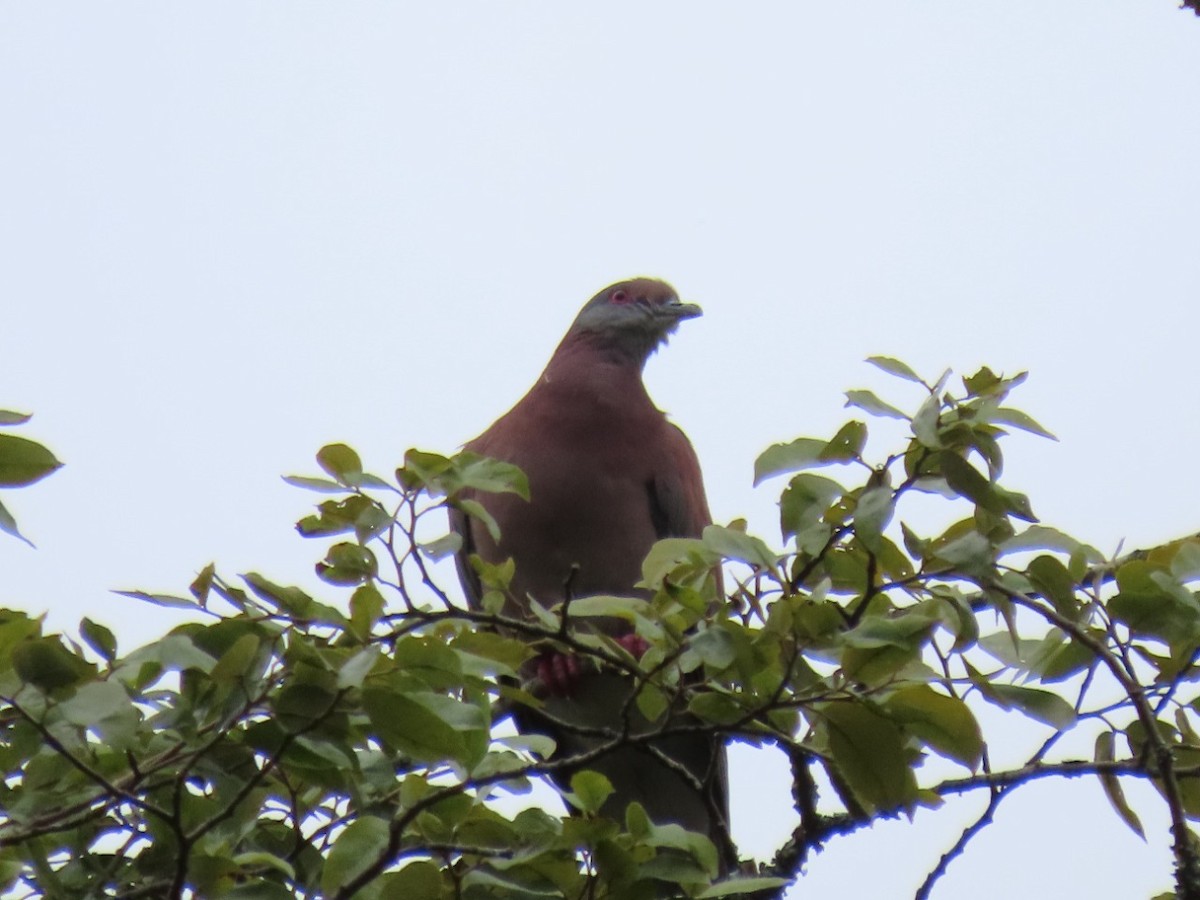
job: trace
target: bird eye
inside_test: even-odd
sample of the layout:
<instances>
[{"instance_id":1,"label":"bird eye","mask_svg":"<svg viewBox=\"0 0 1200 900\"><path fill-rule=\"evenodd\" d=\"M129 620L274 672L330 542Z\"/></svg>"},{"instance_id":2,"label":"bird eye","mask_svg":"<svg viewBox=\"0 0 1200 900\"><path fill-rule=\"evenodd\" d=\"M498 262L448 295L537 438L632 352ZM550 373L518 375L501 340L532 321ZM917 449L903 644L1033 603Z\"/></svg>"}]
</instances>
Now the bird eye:
<instances>
[{"instance_id":1,"label":"bird eye","mask_svg":"<svg viewBox=\"0 0 1200 900\"><path fill-rule=\"evenodd\" d=\"M618 290L613 292L610 299L612 303L621 305L629 303L631 298L627 292L623 290Z\"/></svg>"}]
</instances>

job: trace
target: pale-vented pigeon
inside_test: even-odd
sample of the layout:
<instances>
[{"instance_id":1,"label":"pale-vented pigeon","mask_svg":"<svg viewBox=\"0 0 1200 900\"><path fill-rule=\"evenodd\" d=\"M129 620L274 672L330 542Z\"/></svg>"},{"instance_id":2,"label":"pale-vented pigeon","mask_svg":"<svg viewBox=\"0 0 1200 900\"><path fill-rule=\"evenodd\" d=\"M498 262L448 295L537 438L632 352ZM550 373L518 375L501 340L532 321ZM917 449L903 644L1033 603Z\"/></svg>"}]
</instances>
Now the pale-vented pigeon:
<instances>
[{"instance_id":1,"label":"pale-vented pigeon","mask_svg":"<svg viewBox=\"0 0 1200 900\"><path fill-rule=\"evenodd\" d=\"M480 584L467 559L472 552L491 563L515 560L508 615L527 616L527 596L550 608L566 599L598 595L646 596L636 588L643 561L654 542L665 537L697 537L711 521L697 458L688 438L651 402L641 379L646 360L682 320L701 315L699 306L681 302L672 288L662 281L639 277L604 288L583 307L533 388L509 411L465 449L517 465L529 477L529 502L513 494L473 494L499 524L500 541L493 541L483 523L453 513L453 525L463 538L458 568L469 601L479 604ZM706 734L689 734L658 738L652 746L691 773L692 782L644 747L627 745L585 766L608 776L616 789L602 811L622 822L628 802L639 800L653 822L678 824L711 837L728 869L727 788L724 746ZM613 671L595 671L567 654L543 655L529 686L544 697L546 715L523 708L516 717L520 729L550 734L558 744L557 757L588 751L604 740L555 726L549 719L620 731L634 680ZM636 657L646 645L614 626L609 629ZM634 729L645 732L664 725L633 716ZM695 723L685 715L674 715L667 724Z\"/></svg>"}]
</instances>

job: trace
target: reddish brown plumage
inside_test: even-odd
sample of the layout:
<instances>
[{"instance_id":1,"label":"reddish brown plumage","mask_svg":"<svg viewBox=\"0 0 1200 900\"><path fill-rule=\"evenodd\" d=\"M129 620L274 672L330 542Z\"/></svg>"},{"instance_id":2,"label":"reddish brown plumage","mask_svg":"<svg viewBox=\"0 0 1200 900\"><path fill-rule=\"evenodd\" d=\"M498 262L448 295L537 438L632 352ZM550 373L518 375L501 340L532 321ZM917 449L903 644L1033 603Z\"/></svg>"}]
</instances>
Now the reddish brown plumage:
<instances>
[{"instance_id":1,"label":"reddish brown plumage","mask_svg":"<svg viewBox=\"0 0 1200 900\"><path fill-rule=\"evenodd\" d=\"M640 578L642 561L654 541L666 536L697 536L710 519L695 453L685 436L650 402L637 367L608 359L588 341L567 338L540 379L518 405L465 448L518 465L530 479L531 502L508 493L479 498L501 526L499 547L478 524L471 531L476 550L487 559L514 558L518 564L512 591L520 598L530 594L548 604L560 601L573 566L578 566L570 587L577 596L601 593L628 593Z\"/></svg>"},{"instance_id":2,"label":"reddish brown plumage","mask_svg":"<svg viewBox=\"0 0 1200 900\"><path fill-rule=\"evenodd\" d=\"M456 517L455 527L465 539L459 569L469 600L478 602L479 586L464 557L471 551L492 562L515 560L511 614L524 615L523 600L531 595L548 608L570 595L637 594L642 562L655 541L665 537L698 537L710 520L698 461L689 440L651 402L642 381L643 364L682 319L700 315L699 307L680 303L673 289L662 281L641 278L615 284L596 295L582 309L537 382L513 408L465 448L519 466L529 478L530 501L508 494L481 494L476 497L500 525L500 542L493 541L481 523ZM674 821L710 835L722 847L726 804L723 751L704 736L657 742L660 749L685 765L707 789L700 793L643 750L624 748L591 766L605 772L618 788L606 811L620 819L629 800L640 800L655 821ZM547 711L564 721L620 728L620 714L633 682L610 672L582 676L571 697L549 698ZM567 733L533 712L517 716L522 727L552 732L562 753L582 752L597 740Z\"/></svg>"}]
</instances>

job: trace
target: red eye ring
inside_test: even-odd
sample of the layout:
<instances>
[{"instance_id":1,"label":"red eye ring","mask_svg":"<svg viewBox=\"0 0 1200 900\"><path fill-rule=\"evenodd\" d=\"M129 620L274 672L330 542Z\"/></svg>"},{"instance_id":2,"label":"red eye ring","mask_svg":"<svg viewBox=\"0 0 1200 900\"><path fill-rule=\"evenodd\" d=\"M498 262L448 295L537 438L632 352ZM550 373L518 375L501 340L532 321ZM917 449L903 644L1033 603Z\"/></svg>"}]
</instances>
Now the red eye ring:
<instances>
[{"instance_id":1,"label":"red eye ring","mask_svg":"<svg viewBox=\"0 0 1200 900\"><path fill-rule=\"evenodd\" d=\"M622 305L630 303L631 299L630 295L624 290L616 290L611 295L610 300L613 304Z\"/></svg>"}]
</instances>

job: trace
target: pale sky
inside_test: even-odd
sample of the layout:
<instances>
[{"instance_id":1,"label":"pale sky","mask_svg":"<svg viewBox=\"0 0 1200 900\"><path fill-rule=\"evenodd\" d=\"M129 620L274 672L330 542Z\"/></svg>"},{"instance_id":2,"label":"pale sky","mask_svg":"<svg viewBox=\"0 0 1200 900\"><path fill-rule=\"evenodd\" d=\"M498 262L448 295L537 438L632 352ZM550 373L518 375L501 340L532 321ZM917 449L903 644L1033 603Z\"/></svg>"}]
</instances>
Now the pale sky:
<instances>
[{"instance_id":1,"label":"pale sky","mask_svg":"<svg viewBox=\"0 0 1200 900\"><path fill-rule=\"evenodd\" d=\"M36 488L2 495L37 549L0 539L0 604L48 613L52 627L73 629L84 614L115 626L126 651L172 624L168 613L109 594L114 587L180 592L210 559L228 574L251 570L338 596L310 575L322 548L291 530L314 500L277 476L316 470L311 456L324 442L347 441L385 474L410 446L449 452L504 412L533 381L580 305L606 283L640 273L664 277L704 309L647 368L650 392L694 440L719 522L740 516L777 545L773 488L751 489L752 459L769 443L801 435L829 436L845 418L843 390L870 386L909 407L919 399L861 362L872 353L898 356L933 378L944 367L1032 372L1013 400L1059 436L1059 444L1023 436L1007 442L1009 487L1028 492L1041 519L1111 552L1200 530L1196 340L1200 291L1200 20L1169 0L792 3L451 4L258 2L94 4L80 1L0 5L0 406L36 413L20 434L45 440L68 465ZM1144 898L1171 885L1166 816L1150 789L1128 788L1151 838L1145 846L1118 821L1093 779L1028 787L1002 805L996 822L949 871L935 898ZM792 896L907 898L984 801L977 798L831 843ZM735 754L735 838L762 855L787 832L786 782L762 755ZM1000 715L987 723L1019 743L1024 729Z\"/></svg>"}]
</instances>

